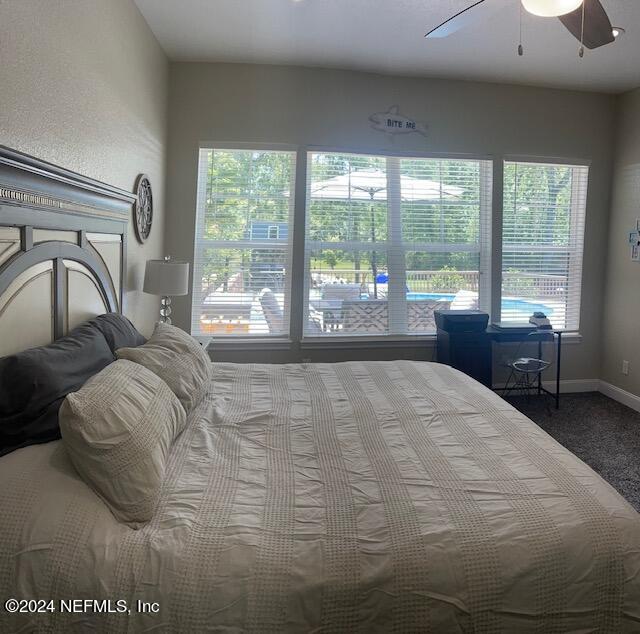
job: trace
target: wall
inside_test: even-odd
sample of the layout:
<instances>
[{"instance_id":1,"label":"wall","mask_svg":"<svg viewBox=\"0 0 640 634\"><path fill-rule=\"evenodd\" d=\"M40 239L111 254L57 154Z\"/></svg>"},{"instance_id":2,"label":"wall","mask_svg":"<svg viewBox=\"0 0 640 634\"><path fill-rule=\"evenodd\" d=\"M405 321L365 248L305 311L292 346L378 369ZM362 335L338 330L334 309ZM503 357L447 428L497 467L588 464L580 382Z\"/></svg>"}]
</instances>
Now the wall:
<instances>
[{"instance_id":1,"label":"wall","mask_svg":"<svg viewBox=\"0 0 640 634\"><path fill-rule=\"evenodd\" d=\"M640 89L618 97L618 123L613 180L613 190L608 247L608 258L605 290L601 378L606 382L640 397L640 263L630 260L628 234L635 226L636 220L640 215ZM630 371L628 376L621 374L622 360L630 361Z\"/></svg>"},{"instance_id":2,"label":"wall","mask_svg":"<svg viewBox=\"0 0 640 634\"><path fill-rule=\"evenodd\" d=\"M143 294L141 290L145 259L161 256L163 251L168 78L169 68L164 54L144 20L131 0L0 0L0 143L132 192L136 176L142 172L149 174L154 194L154 224L149 242L139 247L130 225L125 312L142 331L149 332L158 312L158 297Z\"/></svg>"},{"instance_id":3,"label":"wall","mask_svg":"<svg viewBox=\"0 0 640 634\"><path fill-rule=\"evenodd\" d=\"M584 284L581 323L582 342L565 348L563 376L571 379L598 378L600 358L600 334L605 256L603 237L607 235L615 98L606 95L482 83L390 77L364 73L321 69L231 64L204 64L174 63L170 71L168 203L173 212L167 219L167 250L179 257L192 260L196 196L198 143L207 141L280 143L328 146L347 150L464 153L495 156L522 155L591 160L585 251ZM417 135L389 138L371 129L367 119L369 113L386 110L393 104L399 104L401 112L429 123L428 139ZM339 353L327 348L305 352L303 356L319 360L365 357L371 358L409 356L430 359L431 349L415 345L412 349L354 350ZM215 357L237 360L299 360L297 351L270 351L264 354L234 346L231 350L216 349ZM175 299L175 322L188 329L190 298Z\"/></svg>"}]
</instances>

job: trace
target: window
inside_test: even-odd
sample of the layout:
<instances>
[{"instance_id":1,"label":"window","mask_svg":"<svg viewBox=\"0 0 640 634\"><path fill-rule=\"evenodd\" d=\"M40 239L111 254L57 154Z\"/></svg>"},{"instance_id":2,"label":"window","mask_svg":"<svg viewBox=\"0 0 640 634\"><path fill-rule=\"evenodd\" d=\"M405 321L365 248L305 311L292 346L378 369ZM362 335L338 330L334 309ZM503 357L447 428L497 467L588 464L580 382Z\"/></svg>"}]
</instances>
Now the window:
<instances>
[{"instance_id":1,"label":"window","mask_svg":"<svg viewBox=\"0 0 640 634\"><path fill-rule=\"evenodd\" d=\"M410 158L314 152L308 155L306 250L306 336L403 335L435 332L434 311L439 308L488 308L489 226L491 199L491 161L476 160Z\"/></svg>"},{"instance_id":2,"label":"window","mask_svg":"<svg viewBox=\"0 0 640 634\"><path fill-rule=\"evenodd\" d=\"M435 332L434 310L448 308L489 310L491 302L491 233L492 162L488 160L365 155L353 153L309 152L307 162L304 294L302 287L294 296L304 302L304 337L373 336L427 334ZM291 269L296 152L282 150L204 148L200 149L192 317L193 335L234 336L288 336L291 301ZM588 166L509 160L504 165L502 232L502 287L493 289L493 298L500 303L502 321L527 321L534 311L545 311L555 328L576 331L579 327L583 245L588 175Z\"/></svg>"},{"instance_id":3,"label":"window","mask_svg":"<svg viewBox=\"0 0 640 634\"><path fill-rule=\"evenodd\" d=\"M567 165L520 162L506 162L504 168L504 192L501 317L504 321L527 321L533 311L543 311L556 329L578 330L579 324L584 231L588 174L588 167Z\"/></svg>"},{"instance_id":4,"label":"window","mask_svg":"<svg viewBox=\"0 0 640 634\"><path fill-rule=\"evenodd\" d=\"M191 334L220 336L231 335L285 335L289 334L291 246L295 169L295 152L201 148L199 156L199 170Z\"/></svg>"}]
</instances>

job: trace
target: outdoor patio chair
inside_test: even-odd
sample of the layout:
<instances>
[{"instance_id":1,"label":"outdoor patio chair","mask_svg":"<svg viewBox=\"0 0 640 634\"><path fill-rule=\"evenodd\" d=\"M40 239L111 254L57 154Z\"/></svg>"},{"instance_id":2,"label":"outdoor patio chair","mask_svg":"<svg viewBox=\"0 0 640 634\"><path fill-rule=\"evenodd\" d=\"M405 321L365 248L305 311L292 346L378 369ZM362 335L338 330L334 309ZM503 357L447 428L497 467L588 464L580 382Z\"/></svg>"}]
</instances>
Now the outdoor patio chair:
<instances>
[{"instance_id":1,"label":"outdoor patio chair","mask_svg":"<svg viewBox=\"0 0 640 634\"><path fill-rule=\"evenodd\" d=\"M436 328L434 314L434 310L448 310L452 301L432 299L434 300L413 300L407 301L407 319L409 332L435 332Z\"/></svg>"},{"instance_id":2,"label":"outdoor patio chair","mask_svg":"<svg viewBox=\"0 0 640 634\"><path fill-rule=\"evenodd\" d=\"M450 307L453 310L478 310L478 292L467 290L461 290L456 293Z\"/></svg>"},{"instance_id":3,"label":"outdoor patio chair","mask_svg":"<svg viewBox=\"0 0 640 634\"><path fill-rule=\"evenodd\" d=\"M342 307L343 333L384 333L388 331L389 321L388 302L385 300L359 300L355 301L344 301Z\"/></svg>"},{"instance_id":4,"label":"outdoor patio chair","mask_svg":"<svg viewBox=\"0 0 640 634\"><path fill-rule=\"evenodd\" d=\"M337 300L342 302L352 300L359 300L361 295L361 285L356 283L349 283L345 284L339 283L331 283L322 285L322 300ZM324 327L330 330L338 328L342 322L343 309L341 308L334 311L324 311Z\"/></svg>"},{"instance_id":5,"label":"outdoor patio chair","mask_svg":"<svg viewBox=\"0 0 640 634\"><path fill-rule=\"evenodd\" d=\"M312 306L309 306L308 319L307 330L307 334L316 335L321 335L325 333L322 326L322 314L314 309Z\"/></svg>"},{"instance_id":6,"label":"outdoor patio chair","mask_svg":"<svg viewBox=\"0 0 640 634\"><path fill-rule=\"evenodd\" d=\"M283 324L283 313L273 292L269 288L265 288L260 292L259 299L265 320L271 334L277 333L278 334L282 332Z\"/></svg>"},{"instance_id":7,"label":"outdoor patio chair","mask_svg":"<svg viewBox=\"0 0 640 634\"><path fill-rule=\"evenodd\" d=\"M360 299L361 291L361 285L356 283L341 284L341 283L324 284L322 287L322 299L329 300L356 300Z\"/></svg>"}]
</instances>

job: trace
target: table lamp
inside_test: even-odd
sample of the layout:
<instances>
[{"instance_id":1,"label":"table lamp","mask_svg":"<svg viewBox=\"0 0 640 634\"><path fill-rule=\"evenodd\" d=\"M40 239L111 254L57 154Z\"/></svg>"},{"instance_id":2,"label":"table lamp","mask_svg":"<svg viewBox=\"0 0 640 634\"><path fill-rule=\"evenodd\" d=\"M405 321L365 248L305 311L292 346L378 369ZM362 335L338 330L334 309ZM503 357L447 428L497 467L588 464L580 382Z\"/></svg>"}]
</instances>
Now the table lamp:
<instances>
[{"instance_id":1,"label":"table lamp","mask_svg":"<svg viewBox=\"0 0 640 634\"><path fill-rule=\"evenodd\" d=\"M188 294L189 263L171 260L170 256L165 256L164 260L147 260L143 289L145 293L162 296L160 313L162 322L171 324L171 296L179 296Z\"/></svg>"}]
</instances>

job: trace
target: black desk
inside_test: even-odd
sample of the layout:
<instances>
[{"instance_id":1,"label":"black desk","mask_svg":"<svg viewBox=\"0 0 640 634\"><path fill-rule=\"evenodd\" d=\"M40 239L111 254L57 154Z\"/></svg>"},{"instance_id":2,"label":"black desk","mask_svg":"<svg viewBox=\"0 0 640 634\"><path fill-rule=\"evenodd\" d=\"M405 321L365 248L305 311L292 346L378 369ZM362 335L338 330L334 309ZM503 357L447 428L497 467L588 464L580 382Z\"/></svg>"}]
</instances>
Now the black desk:
<instances>
[{"instance_id":1,"label":"black desk","mask_svg":"<svg viewBox=\"0 0 640 634\"><path fill-rule=\"evenodd\" d=\"M554 398L556 409L559 409L560 387L561 353L562 331L557 331L545 331L553 335L554 342L556 342L556 388L554 393L543 387L542 382L542 372L538 377L538 394L544 392ZM508 328L502 329L489 325L485 331L491 342L504 343L518 343L526 340L531 331L510 331ZM538 340L538 358L542 358L542 341ZM497 388L496 391L498 391L505 388ZM493 380L490 385L493 389Z\"/></svg>"},{"instance_id":2,"label":"black desk","mask_svg":"<svg viewBox=\"0 0 640 634\"><path fill-rule=\"evenodd\" d=\"M478 332L447 332L439 329L437 333L437 362L445 363L467 374L491 389L498 391L505 388L493 388L493 343L517 343L525 341L530 331L514 329L500 329L489 325L486 330ZM554 398L556 409L559 409L560 383L561 351L562 331L550 331L553 335L556 346L556 389L553 393L543 387L541 375L538 381L538 394L545 392ZM538 357L542 356L542 342L538 340Z\"/></svg>"}]
</instances>

